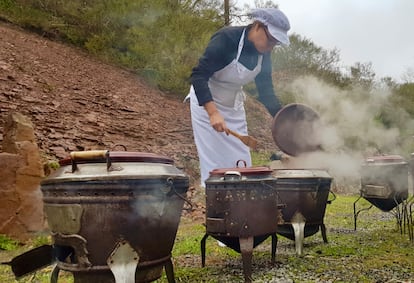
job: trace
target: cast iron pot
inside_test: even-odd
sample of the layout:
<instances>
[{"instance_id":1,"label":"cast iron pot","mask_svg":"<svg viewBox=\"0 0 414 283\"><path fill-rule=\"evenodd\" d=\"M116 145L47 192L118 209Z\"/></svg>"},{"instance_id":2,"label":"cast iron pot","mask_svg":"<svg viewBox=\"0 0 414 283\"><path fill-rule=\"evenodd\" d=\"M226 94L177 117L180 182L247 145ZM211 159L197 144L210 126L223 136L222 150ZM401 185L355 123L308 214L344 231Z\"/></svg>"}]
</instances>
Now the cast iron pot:
<instances>
[{"instance_id":1,"label":"cast iron pot","mask_svg":"<svg viewBox=\"0 0 414 283\"><path fill-rule=\"evenodd\" d=\"M173 165L173 159L149 153L131 152L89 151L85 152L72 152L71 157L60 162L61 168L41 184L45 209L55 248L64 252L69 251L67 258L59 259L57 265L60 269L73 272L76 283L91 282L113 282L117 276L133 276L136 282L150 282L161 277L163 266L166 270L169 282L174 282L174 276L172 271L171 254L179 223L185 197L189 184L188 177ZM125 274L128 266L131 274Z\"/></svg>"}]
</instances>

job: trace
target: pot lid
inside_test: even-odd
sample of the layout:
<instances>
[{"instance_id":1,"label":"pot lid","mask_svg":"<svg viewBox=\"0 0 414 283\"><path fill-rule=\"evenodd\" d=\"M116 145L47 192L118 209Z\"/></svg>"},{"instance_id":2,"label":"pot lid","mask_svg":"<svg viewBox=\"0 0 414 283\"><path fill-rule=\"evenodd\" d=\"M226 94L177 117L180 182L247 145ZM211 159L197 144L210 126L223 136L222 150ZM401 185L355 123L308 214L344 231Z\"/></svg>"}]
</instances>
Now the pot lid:
<instances>
[{"instance_id":1,"label":"pot lid","mask_svg":"<svg viewBox=\"0 0 414 283\"><path fill-rule=\"evenodd\" d=\"M236 163L236 167L230 168L218 168L211 171L210 172L210 176L223 176L227 174L232 174L234 173L239 174L243 176L252 175L266 175L270 174L273 170L268 167L263 166L259 167L260 166L254 167L246 167L246 162L243 160L238 160ZM240 167L238 164L243 163L244 167Z\"/></svg>"},{"instance_id":2,"label":"pot lid","mask_svg":"<svg viewBox=\"0 0 414 283\"><path fill-rule=\"evenodd\" d=\"M289 178L326 178L330 179L332 178L326 170L318 169L277 169L273 171L273 176L278 179Z\"/></svg>"},{"instance_id":3,"label":"pot lid","mask_svg":"<svg viewBox=\"0 0 414 283\"><path fill-rule=\"evenodd\" d=\"M374 163L382 163L380 164L387 163L400 163L405 162L404 158L402 156L398 155L384 155L380 156L374 156L368 157L364 160L367 164Z\"/></svg>"},{"instance_id":4,"label":"pot lid","mask_svg":"<svg viewBox=\"0 0 414 283\"><path fill-rule=\"evenodd\" d=\"M319 128L320 122L319 115L311 108L303 104L294 103L284 106L274 117L272 123L272 135L274 141L280 150L289 155L293 156L297 156L303 153L321 150L320 137L317 130Z\"/></svg>"},{"instance_id":5,"label":"pot lid","mask_svg":"<svg viewBox=\"0 0 414 283\"><path fill-rule=\"evenodd\" d=\"M234 168L221 168L210 171L210 176L223 176L227 174L230 174L234 172L240 173L242 176L257 175L266 175L271 174L273 170L267 167L248 167L244 168L236 167Z\"/></svg>"},{"instance_id":6,"label":"pot lid","mask_svg":"<svg viewBox=\"0 0 414 283\"><path fill-rule=\"evenodd\" d=\"M112 151L104 150L93 150L89 151L83 151L71 152L69 157L59 161L60 166L70 165L74 162L79 163L103 163L108 161L113 162L138 162L155 163L172 164L175 162L170 158L165 156L157 155L153 153L141 152Z\"/></svg>"}]
</instances>

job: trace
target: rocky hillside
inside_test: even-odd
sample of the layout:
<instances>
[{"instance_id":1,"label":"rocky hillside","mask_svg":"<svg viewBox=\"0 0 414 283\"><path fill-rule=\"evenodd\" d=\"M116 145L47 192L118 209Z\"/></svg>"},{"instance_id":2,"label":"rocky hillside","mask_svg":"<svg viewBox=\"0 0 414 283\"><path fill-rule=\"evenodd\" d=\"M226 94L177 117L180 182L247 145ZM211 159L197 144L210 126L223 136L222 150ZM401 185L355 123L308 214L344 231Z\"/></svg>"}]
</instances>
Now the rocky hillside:
<instances>
[{"instance_id":1,"label":"rocky hillside","mask_svg":"<svg viewBox=\"0 0 414 283\"><path fill-rule=\"evenodd\" d=\"M130 71L104 63L78 49L23 30L7 23L0 22L0 145L2 141L3 125L6 116L12 111L17 111L31 118L35 127L38 144L43 154L49 159L60 159L66 157L72 151L98 149L123 150L149 152L165 155L173 158L178 166L183 168L196 179L197 170L193 170L197 165L197 156L192 134L189 105L182 103L181 98L166 94L149 85L139 77ZM270 129L271 118L262 106L250 98L248 104L250 133L259 140L259 150L274 150Z\"/></svg>"}]
</instances>

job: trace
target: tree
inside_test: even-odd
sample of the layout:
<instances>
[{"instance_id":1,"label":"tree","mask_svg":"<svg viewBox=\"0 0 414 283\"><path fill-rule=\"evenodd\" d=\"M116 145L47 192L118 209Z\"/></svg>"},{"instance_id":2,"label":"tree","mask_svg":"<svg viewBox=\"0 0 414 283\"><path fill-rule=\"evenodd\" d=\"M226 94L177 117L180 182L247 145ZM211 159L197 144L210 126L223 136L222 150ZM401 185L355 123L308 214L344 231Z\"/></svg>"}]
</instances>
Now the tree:
<instances>
[{"instance_id":1,"label":"tree","mask_svg":"<svg viewBox=\"0 0 414 283\"><path fill-rule=\"evenodd\" d=\"M351 80L354 85L357 85L362 87L366 89L371 89L373 85L375 77L375 73L372 69L372 64L371 62L367 63L362 63L358 62L351 66L350 68L350 72Z\"/></svg>"},{"instance_id":2,"label":"tree","mask_svg":"<svg viewBox=\"0 0 414 283\"><path fill-rule=\"evenodd\" d=\"M403 84L398 86L392 98L393 104L394 102L395 107L402 108L409 113L413 120L414 118L414 83L405 83Z\"/></svg>"},{"instance_id":3,"label":"tree","mask_svg":"<svg viewBox=\"0 0 414 283\"><path fill-rule=\"evenodd\" d=\"M274 50L272 55L272 64L274 72L278 73L283 73L283 77L288 80L292 80L300 76L311 74L325 80L338 85L343 84L339 64L340 58L338 49L326 50L316 45L309 39L303 37L297 34L292 34L290 37L290 45L287 47L279 47Z\"/></svg>"}]
</instances>

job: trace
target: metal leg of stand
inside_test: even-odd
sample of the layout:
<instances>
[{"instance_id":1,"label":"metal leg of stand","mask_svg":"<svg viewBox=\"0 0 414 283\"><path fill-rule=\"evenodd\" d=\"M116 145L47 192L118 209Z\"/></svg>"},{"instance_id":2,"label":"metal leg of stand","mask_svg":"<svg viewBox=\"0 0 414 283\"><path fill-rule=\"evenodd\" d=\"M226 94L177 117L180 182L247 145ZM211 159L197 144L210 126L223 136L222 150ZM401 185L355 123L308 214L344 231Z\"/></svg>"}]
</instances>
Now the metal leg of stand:
<instances>
[{"instance_id":1,"label":"metal leg of stand","mask_svg":"<svg viewBox=\"0 0 414 283\"><path fill-rule=\"evenodd\" d=\"M202 239L201 242L201 251L202 263L202 267L206 266L205 265L206 249L206 239L208 238L208 234L205 234Z\"/></svg>"},{"instance_id":2,"label":"metal leg of stand","mask_svg":"<svg viewBox=\"0 0 414 283\"><path fill-rule=\"evenodd\" d=\"M408 203L407 201L403 201L402 204L402 220L403 234L404 234L410 231L408 231L409 226L408 217L408 210L407 212L408 206L407 208Z\"/></svg>"},{"instance_id":3,"label":"metal leg of stand","mask_svg":"<svg viewBox=\"0 0 414 283\"><path fill-rule=\"evenodd\" d=\"M326 232L326 227L324 223L323 222L320 226L321 230L321 232L324 243L328 243Z\"/></svg>"},{"instance_id":4,"label":"metal leg of stand","mask_svg":"<svg viewBox=\"0 0 414 283\"><path fill-rule=\"evenodd\" d=\"M403 234L402 219L402 213L400 209L400 205L399 205L395 208L396 212L396 219L399 230L401 235Z\"/></svg>"},{"instance_id":5,"label":"metal leg of stand","mask_svg":"<svg viewBox=\"0 0 414 283\"><path fill-rule=\"evenodd\" d=\"M277 241L278 241L276 233L271 235L271 263L274 264L275 262L276 257Z\"/></svg>"},{"instance_id":6,"label":"metal leg of stand","mask_svg":"<svg viewBox=\"0 0 414 283\"><path fill-rule=\"evenodd\" d=\"M251 283L252 281L252 257L253 251L254 241L253 237L249 237L245 238L239 238L240 248L242 257L243 269L244 276L245 280L245 283Z\"/></svg>"},{"instance_id":7,"label":"metal leg of stand","mask_svg":"<svg viewBox=\"0 0 414 283\"><path fill-rule=\"evenodd\" d=\"M357 211L356 210L356 204L362 197L363 196L359 196L359 198L355 201L353 205L354 211L354 230L358 229L357 228L356 225L357 227L357 218L359 214L363 211L366 211L372 208L374 206L372 205L371 205L367 208L363 208Z\"/></svg>"},{"instance_id":8,"label":"metal leg of stand","mask_svg":"<svg viewBox=\"0 0 414 283\"><path fill-rule=\"evenodd\" d=\"M414 241L414 237L413 232L414 234L413 227L413 222L412 207L414 204L414 195L412 196L406 200L404 207L405 208L404 215L404 228L405 226L409 237L410 242L411 241Z\"/></svg>"},{"instance_id":9,"label":"metal leg of stand","mask_svg":"<svg viewBox=\"0 0 414 283\"><path fill-rule=\"evenodd\" d=\"M175 280L173 266L171 259L171 257L166 263L164 267L165 267L166 276L167 276L168 283L175 283Z\"/></svg>"},{"instance_id":10,"label":"metal leg of stand","mask_svg":"<svg viewBox=\"0 0 414 283\"><path fill-rule=\"evenodd\" d=\"M56 265L58 264L56 264L52 271L51 275L51 279L50 282L53 283L57 283L59 275L60 268Z\"/></svg>"},{"instance_id":11,"label":"metal leg of stand","mask_svg":"<svg viewBox=\"0 0 414 283\"><path fill-rule=\"evenodd\" d=\"M409 230L409 237L412 242L414 242L414 230L413 215L413 211L412 207L414 204L414 198L413 201L409 206L409 216L408 214L409 222L408 228Z\"/></svg>"},{"instance_id":12,"label":"metal leg of stand","mask_svg":"<svg viewBox=\"0 0 414 283\"><path fill-rule=\"evenodd\" d=\"M356 203L358 202L361 197L360 195L359 197L353 204L354 220L354 230L356 230L357 222L357 218L358 214L356 212Z\"/></svg>"},{"instance_id":13,"label":"metal leg of stand","mask_svg":"<svg viewBox=\"0 0 414 283\"><path fill-rule=\"evenodd\" d=\"M395 209L396 213L395 213L397 224L399 228L400 233L402 236L403 232L403 208L400 211L400 205L403 207L404 201L402 201L401 205L398 200L399 196L397 193L394 197L394 201L396 205Z\"/></svg>"}]
</instances>

